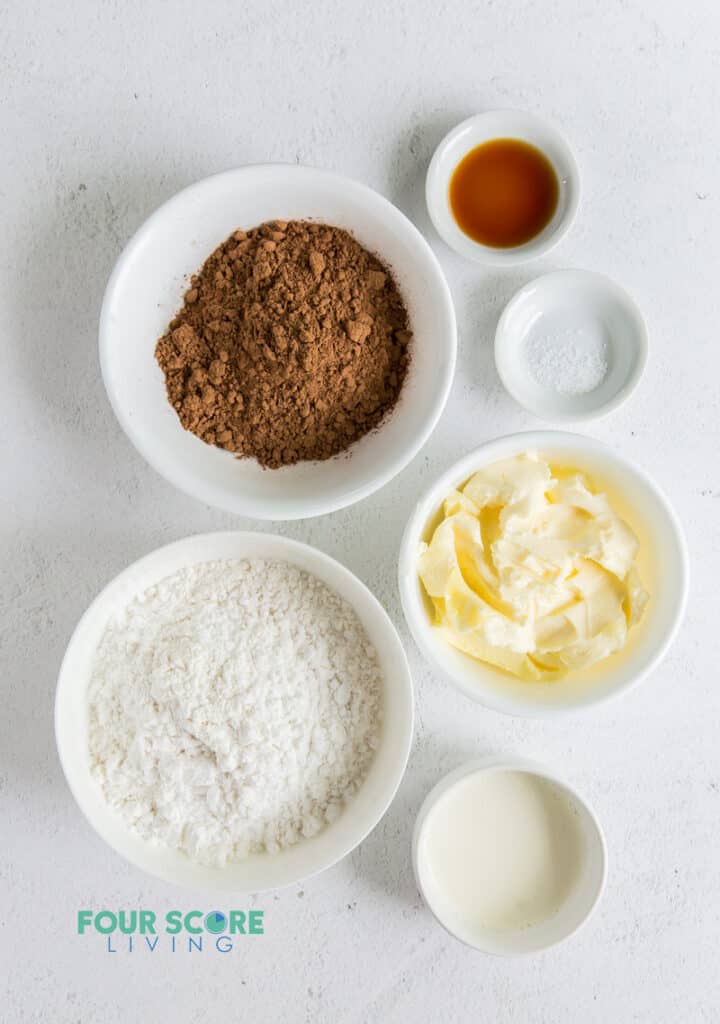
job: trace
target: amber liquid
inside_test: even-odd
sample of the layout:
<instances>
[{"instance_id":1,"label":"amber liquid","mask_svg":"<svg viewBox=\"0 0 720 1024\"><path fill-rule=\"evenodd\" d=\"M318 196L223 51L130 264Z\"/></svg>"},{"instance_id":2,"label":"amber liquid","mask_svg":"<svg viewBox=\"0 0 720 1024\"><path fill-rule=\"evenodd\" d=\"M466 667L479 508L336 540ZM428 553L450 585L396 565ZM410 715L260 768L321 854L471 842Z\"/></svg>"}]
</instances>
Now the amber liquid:
<instances>
[{"instance_id":1,"label":"amber liquid","mask_svg":"<svg viewBox=\"0 0 720 1024\"><path fill-rule=\"evenodd\" d=\"M539 234L552 219L558 205L559 187L557 175L551 163L539 149L522 140L509 138L492 140L475 147L460 161L451 178L449 188L449 201L453 217L462 231L476 242L495 248L509 248L524 244Z\"/></svg>"}]
</instances>

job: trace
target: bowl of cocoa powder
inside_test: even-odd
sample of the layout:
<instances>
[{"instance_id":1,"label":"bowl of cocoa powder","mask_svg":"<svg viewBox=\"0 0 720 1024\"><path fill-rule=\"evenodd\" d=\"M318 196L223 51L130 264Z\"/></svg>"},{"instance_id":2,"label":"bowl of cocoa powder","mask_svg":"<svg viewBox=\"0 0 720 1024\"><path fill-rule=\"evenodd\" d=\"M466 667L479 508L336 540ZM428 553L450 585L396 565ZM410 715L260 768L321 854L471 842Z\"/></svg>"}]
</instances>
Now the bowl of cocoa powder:
<instances>
[{"instance_id":1,"label":"bowl of cocoa powder","mask_svg":"<svg viewBox=\"0 0 720 1024\"><path fill-rule=\"evenodd\" d=\"M149 218L124 250L107 286L99 325L102 374L112 406L127 435L147 461L171 483L200 500L236 513L272 520L296 519L333 511L367 496L397 474L424 444L440 416L452 382L457 331L451 297L437 260L419 232L394 205L366 186L331 173L290 165L248 166L208 178L175 195Z\"/></svg>"}]
</instances>

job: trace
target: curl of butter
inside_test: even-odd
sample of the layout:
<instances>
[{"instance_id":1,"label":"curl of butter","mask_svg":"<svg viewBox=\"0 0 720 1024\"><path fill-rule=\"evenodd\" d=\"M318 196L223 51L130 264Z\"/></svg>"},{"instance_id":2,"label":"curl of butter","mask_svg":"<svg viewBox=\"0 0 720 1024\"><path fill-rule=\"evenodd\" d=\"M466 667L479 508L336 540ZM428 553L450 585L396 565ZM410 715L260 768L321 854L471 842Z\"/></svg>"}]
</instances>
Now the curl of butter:
<instances>
[{"instance_id":1,"label":"curl of butter","mask_svg":"<svg viewBox=\"0 0 720 1024\"><path fill-rule=\"evenodd\" d=\"M631 528L614 512L605 494L594 493L587 477L576 470L554 471L538 455L528 454L497 462L476 473L462 488L449 494L443 504L443 518L428 543L421 544L417 571L435 610L435 626L450 644L473 657L496 666L525 680L549 680L596 663L624 647L629 628L640 620L648 598L635 565L639 543Z\"/></svg>"}]
</instances>

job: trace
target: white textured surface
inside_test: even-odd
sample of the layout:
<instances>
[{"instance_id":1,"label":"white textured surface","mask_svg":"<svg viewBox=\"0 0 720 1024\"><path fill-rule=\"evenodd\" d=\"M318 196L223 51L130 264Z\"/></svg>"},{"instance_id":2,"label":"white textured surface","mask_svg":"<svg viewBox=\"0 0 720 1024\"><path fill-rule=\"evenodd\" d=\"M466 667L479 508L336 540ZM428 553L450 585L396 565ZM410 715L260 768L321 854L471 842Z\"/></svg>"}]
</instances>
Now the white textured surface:
<instances>
[{"instance_id":1,"label":"white textured surface","mask_svg":"<svg viewBox=\"0 0 720 1024\"><path fill-rule=\"evenodd\" d=\"M0 312L3 487L3 713L0 725L3 1021L73 1022L201 1019L213 1011L256 1020L490 1022L696 1022L717 1020L720 1004L716 949L720 917L720 747L717 739L720 468L718 441L720 166L720 12L712 0L680 5L669 0L526 0L349 4L272 2L44 4L11 0L0 25L1 203ZM100 383L96 349L97 314L105 282L122 244L151 210L180 187L213 171L250 161L295 159L351 174L380 189L429 232L421 194L424 169L435 143L461 116L499 105L531 109L559 122L576 146L584 179L584 202L569 238L548 259L513 272L488 272L464 264L432 237L453 289L460 323L460 361L449 407L426 450L393 483L351 511L278 529L323 548L360 574L400 623L394 564L402 527L416 495L448 462L487 437L538 424L505 397L492 367L492 332L503 303L519 285L545 269L577 265L608 272L626 285L649 317L651 356L644 380L630 402L611 417L582 429L624 448L665 485L688 529L695 576L687 625L667 661L648 683L621 702L583 718L552 723L514 721L476 707L426 669L411 646L418 698L417 735L406 780L382 824L352 857L308 885L254 901L266 910L266 934L228 956L107 955L98 941L75 936L75 914L80 907L214 908L204 893L186 894L146 878L108 851L82 820L61 777L52 738L52 699L58 663L75 622L98 588L130 561L165 541L203 530L249 525L183 498L141 462L114 422ZM493 961L462 947L440 931L418 899L408 860L411 824L423 795L439 776L471 755L490 751L519 753L552 763L588 793L605 825L611 858L607 896L587 929L556 952L517 962Z\"/></svg>"}]
</instances>

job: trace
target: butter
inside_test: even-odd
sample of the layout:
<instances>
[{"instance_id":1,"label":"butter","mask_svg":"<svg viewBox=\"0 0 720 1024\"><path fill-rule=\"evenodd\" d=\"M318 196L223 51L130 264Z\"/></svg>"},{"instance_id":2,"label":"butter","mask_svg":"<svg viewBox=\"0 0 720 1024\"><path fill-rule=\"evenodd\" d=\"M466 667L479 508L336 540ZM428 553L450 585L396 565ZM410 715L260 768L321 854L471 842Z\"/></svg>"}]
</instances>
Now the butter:
<instances>
[{"instance_id":1,"label":"butter","mask_svg":"<svg viewBox=\"0 0 720 1024\"><path fill-rule=\"evenodd\" d=\"M469 655L527 680L549 680L592 665L624 647L630 628L640 620L648 599L635 564L640 543L631 528L614 511L606 495L595 492L587 475L572 469L553 470L544 459L530 453L495 463L476 473L461 489L449 493L443 504L443 517L428 543L421 543L417 571L435 610L435 626L447 642Z\"/></svg>"}]
</instances>

